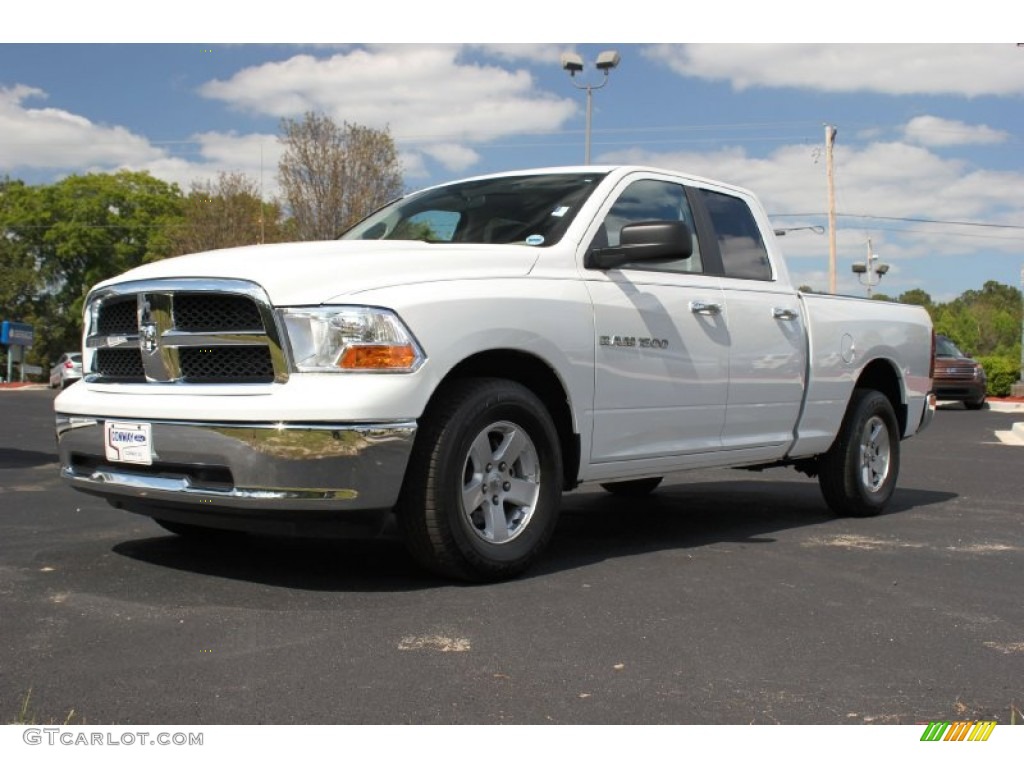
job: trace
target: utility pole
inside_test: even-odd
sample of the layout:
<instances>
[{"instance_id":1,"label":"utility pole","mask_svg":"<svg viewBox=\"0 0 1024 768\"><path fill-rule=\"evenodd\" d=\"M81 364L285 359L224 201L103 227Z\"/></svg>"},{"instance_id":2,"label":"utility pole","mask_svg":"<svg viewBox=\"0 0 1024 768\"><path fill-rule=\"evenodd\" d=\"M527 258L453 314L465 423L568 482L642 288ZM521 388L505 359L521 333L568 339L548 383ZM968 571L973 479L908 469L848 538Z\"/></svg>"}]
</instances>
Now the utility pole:
<instances>
[{"instance_id":1,"label":"utility pole","mask_svg":"<svg viewBox=\"0 0 1024 768\"><path fill-rule=\"evenodd\" d=\"M835 126L825 125L826 151L826 168L828 192L828 218L829 240L829 293L834 295L837 291L836 238L836 223L834 179L833 166L833 148L837 132Z\"/></svg>"}]
</instances>

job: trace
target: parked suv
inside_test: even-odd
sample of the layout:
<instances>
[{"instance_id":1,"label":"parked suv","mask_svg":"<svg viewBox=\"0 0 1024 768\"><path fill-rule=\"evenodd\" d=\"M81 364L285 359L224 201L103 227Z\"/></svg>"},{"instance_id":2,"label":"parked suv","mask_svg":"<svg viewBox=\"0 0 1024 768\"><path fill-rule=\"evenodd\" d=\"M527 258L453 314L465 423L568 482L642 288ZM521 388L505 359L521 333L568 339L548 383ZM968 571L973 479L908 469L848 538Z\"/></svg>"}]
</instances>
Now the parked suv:
<instances>
[{"instance_id":1,"label":"parked suv","mask_svg":"<svg viewBox=\"0 0 1024 768\"><path fill-rule=\"evenodd\" d=\"M79 380L82 376L82 355L78 352L67 352L62 354L58 361L50 370L49 384L51 388L65 388Z\"/></svg>"},{"instance_id":2,"label":"parked suv","mask_svg":"<svg viewBox=\"0 0 1024 768\"><path fill-rule=\"evenodd\" d=\"M959 401L963 402L966 408L972 410L979 410L985 405L987 381L984 369L982 365L964 353L948 337L937 335L936 340L934 384L934 391L937 399Z\"/></svg>"}]
</instances>

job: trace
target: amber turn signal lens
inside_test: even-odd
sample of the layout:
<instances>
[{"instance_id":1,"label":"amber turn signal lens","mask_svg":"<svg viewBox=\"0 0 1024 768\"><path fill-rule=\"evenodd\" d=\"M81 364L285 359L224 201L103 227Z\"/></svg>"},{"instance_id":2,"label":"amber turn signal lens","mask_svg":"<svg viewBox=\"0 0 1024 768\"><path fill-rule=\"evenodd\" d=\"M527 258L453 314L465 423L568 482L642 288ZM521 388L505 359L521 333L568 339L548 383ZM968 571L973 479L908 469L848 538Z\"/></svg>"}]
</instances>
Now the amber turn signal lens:
<instances>
[{"instance_id":1,"label":"amber turn signal lens","mask_svg":"<svg viewBox=\"0 0 1024 768\"><path fill-rule=\"evenodd\" d=\"M361 345L348 347L337 363L339 368L351 370L400 370L412 368L417 359L415 348L410 345Z\"/></svg>"}]
</instances>

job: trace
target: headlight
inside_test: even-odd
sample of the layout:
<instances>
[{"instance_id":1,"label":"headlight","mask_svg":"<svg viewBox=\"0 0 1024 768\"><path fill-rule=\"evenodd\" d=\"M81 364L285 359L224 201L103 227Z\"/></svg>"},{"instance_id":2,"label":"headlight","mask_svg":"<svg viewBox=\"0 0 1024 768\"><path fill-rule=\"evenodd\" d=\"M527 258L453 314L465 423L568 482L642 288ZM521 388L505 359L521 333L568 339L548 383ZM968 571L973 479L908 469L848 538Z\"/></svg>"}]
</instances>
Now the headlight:
<instances>
[{"instance_id":1,"label":"headlight","mask_svg":"<svg viewBox=\"0 0 1024 768\"><path fill-rule=\"evenodd\" d=\"M300 372L335 372L339 371L366 372L414 372L426 358L416 340L395 313L383 308L351 306L330 307L283 309L281 313L287 332L294 360L295 369Z\"/></svg>"}]
</instances>

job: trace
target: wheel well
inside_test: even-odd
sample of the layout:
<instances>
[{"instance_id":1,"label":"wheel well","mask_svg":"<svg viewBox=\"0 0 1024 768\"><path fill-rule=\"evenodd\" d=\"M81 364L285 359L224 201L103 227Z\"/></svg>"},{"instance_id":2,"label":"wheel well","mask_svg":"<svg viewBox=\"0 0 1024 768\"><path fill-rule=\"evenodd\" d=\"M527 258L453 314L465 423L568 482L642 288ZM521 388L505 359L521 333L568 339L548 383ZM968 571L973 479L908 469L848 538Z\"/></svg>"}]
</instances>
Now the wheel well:
<instances>
[{"instance_id":1,"label":"wheel well","mask_svg":"<svg viewBox=\"0 0 1024 768\"><path fill-rule=\"evenodd\" d=\"M898 374L890 362L886 360L878 359L871 362L862 372L856 383L856 387L875 390L885 395L890 402L896 415L901 435L905 434L907 422L907 410L902 401L902 391Z\"/></svg>"},{"instance_id":2,"label":"wheel well","mask_svg":"<svg viewBox=\"0 0 1024 768\"><path fill-rule=\"evenodd\" d=\"M574 429L571 409L566 391L561 381L550 366L538 357L517 350L499 349L475 354L456 365L443 379L431 397L431 401L452 382L461 379L479 377L494 377L514 381L531 390L546 406L558 432L562 457L565 490L570 490L577 485L580 459L580 439Z\"/></svg>"}]
</instances>

